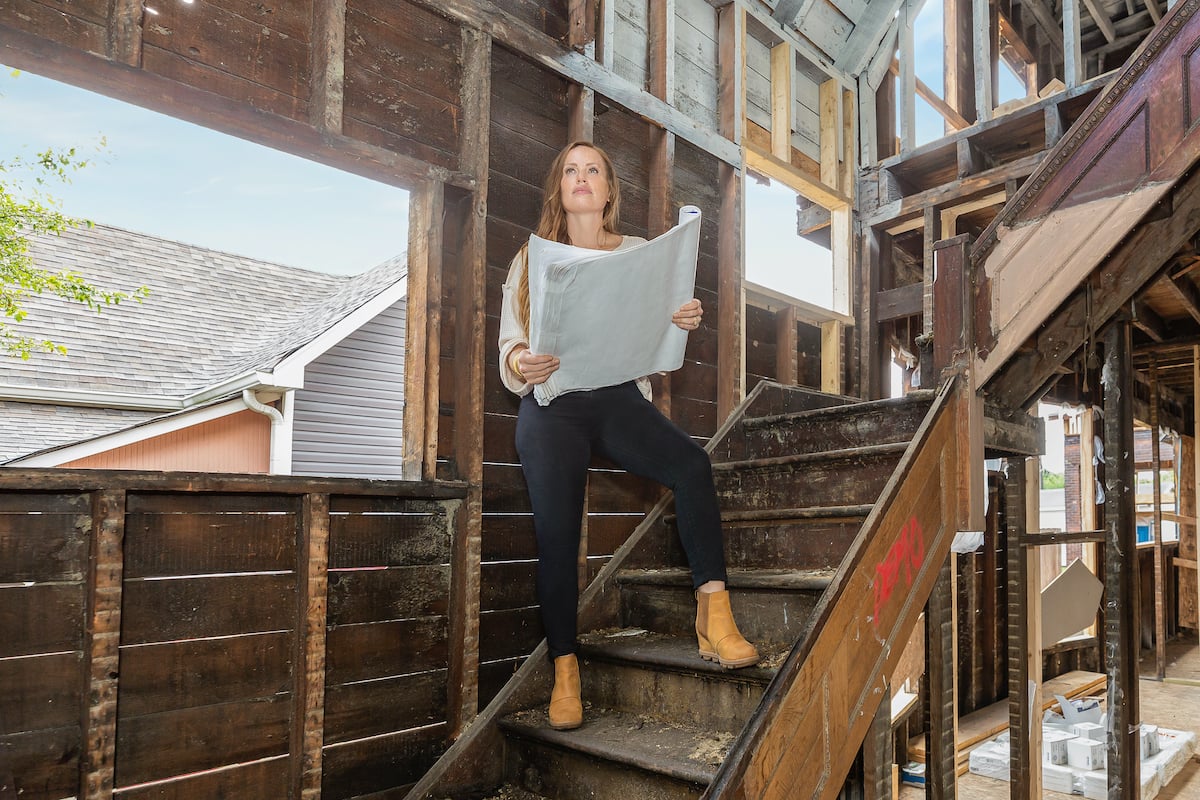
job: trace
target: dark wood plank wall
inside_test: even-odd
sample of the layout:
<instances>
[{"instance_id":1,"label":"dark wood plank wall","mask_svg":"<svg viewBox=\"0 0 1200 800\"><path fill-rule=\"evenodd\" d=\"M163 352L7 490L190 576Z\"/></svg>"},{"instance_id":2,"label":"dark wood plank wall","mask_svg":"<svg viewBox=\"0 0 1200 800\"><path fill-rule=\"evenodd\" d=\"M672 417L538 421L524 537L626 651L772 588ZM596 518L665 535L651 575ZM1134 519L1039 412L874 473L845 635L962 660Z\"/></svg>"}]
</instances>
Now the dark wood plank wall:
<instances>
[{"instance_id":1,"label":"dark wood plank wall","mask_svg":"<svg viewBox=\"0 0 1200 800\"><path fill-rule=\"evenodd\" d=\"M299 494L299 480L262 478L246 491L171 478L97 473L88 479L101 488L35 492L0 486L0 755L0 780L16 796L46 799L73 795L106 796L115 789L132 798L222 796L236 787L239 796L282 797L322 788L326 798L350 797L409 785L427 769L447 745L447 644L451 525L464 488L437 489L422 497L423 485L345 481L341 486L358 494Z\"/></svg>"}]
</instances>

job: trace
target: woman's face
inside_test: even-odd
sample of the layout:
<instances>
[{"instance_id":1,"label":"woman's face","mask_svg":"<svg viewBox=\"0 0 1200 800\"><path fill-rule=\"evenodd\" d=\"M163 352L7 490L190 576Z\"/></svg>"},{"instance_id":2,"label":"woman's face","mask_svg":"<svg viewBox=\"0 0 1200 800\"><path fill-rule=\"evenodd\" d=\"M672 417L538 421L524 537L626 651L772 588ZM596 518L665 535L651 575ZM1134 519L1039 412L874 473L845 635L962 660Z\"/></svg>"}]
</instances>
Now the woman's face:
<instances>
[{"instance_id":1,"label":"woman's face","mask_svg":"<svg viewBox=\"0 0 1200 800\"><path fill-rule=\"evenodd\" d=\"M591 147L579 146L568 152L563 168L560 185L562 204L567 214L602 213L610 196L610 191L604 162L599 153Z\"/></svg>"}]
</instances>

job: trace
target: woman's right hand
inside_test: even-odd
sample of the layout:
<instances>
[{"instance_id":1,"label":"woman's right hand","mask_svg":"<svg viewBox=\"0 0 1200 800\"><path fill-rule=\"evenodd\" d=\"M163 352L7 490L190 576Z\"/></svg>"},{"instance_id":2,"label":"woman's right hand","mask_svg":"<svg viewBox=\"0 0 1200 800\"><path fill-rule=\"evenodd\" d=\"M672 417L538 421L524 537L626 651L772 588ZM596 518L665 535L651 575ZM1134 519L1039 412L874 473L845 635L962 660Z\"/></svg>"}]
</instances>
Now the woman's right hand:
<instances>
[{"instance_id":1,"label":"woman's right hand","mask_svg":"<svg viewBox=\"0 0 1200 800\"><path fill-rule=\"evenodd\" d=\"M559 359L553 355L534 354L527 348L522 348L516 359L519 366L519 372L528 385L537 385L545 382L559 367Z\"/></svg>"}]
</instances>

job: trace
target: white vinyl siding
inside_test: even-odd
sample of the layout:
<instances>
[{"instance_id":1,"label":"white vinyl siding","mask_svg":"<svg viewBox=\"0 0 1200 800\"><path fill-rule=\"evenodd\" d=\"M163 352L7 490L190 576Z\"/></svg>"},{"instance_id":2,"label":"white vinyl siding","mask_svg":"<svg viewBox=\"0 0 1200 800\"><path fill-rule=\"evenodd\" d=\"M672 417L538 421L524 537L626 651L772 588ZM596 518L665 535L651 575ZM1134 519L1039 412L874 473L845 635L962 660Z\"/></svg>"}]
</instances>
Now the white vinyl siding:
<instances>
[{"instance_id":1,"label":"white vinyl siding","mask_svg":"<svg viewBox=\"0 0 1200 800\"><path fill-rule=\"evenodd\" d=\"M305 387L295 392L292 469L293 474L400 479L402 466L405 310L406 302L403 298L305 367Z\"/></svg>"}]
</instances>

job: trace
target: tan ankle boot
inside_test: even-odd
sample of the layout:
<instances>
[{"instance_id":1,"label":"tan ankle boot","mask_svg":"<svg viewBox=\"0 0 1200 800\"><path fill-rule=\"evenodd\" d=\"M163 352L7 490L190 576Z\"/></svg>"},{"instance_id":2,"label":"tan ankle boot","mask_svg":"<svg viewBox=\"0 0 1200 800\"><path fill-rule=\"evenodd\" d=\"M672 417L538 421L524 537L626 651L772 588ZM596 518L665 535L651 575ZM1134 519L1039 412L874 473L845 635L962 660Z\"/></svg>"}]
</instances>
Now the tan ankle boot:
<instances>
[{"instance_id":1,"label":"tan ankle boot","mask_svg":"<svg viewBox=\"0 0 1200 800\"><path fill-rule=\"evenodd\" d=\"M697 612L696 629L700 656L707 660L718 662L724 667L729 669L749 666L758 662L760 657L756 648L741 635L732 616L728 591L707 593L701 592L697 594Z\"/></svg>"},{"instance_id":2,"label":"tan ankle boot","mask_svg":"<svg viewBox=\"0 0 1200 800\"><path fill-rule=\"evenodd\" d=\"M565 730L577 728L582 724L582 708L579 669L576 655L572 654L554 658L555 680L549 707L549 725L556 730Z\"/></svg>"}]
</instances>

